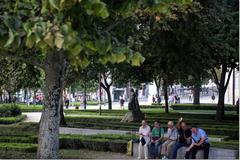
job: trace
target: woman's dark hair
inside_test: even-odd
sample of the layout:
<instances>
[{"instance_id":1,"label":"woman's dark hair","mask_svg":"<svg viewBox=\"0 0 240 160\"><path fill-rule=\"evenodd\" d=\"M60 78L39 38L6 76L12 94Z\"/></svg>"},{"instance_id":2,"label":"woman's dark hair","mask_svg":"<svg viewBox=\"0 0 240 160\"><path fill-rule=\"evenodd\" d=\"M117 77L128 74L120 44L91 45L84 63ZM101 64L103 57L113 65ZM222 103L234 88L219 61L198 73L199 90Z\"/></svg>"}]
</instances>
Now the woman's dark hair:
<instances>
[{"instance_id":1,"label":"woman's dark hair","mask_svg":"<svg viewBox=\"0 0 240 160\"><path fill-rule=\"evenodd\" d=\"M156 122L159 124L160 124L160 121L158 120L153 121Z\"/></svg>"}]
</instances>

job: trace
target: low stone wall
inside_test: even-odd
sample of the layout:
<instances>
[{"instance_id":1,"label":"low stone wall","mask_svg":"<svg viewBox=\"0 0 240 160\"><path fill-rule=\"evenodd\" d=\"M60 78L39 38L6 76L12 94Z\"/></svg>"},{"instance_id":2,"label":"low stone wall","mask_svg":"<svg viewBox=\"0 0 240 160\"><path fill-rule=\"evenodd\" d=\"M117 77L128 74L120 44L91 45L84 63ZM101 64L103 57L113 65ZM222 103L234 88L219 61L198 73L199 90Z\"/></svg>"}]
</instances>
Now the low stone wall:
<instances>
[{"instance_id":1,"label":"low stone wall","mask_svg":"<svg viewBox=\"0 0 240 160\"><path fill-rule=\"evenodd\" d=\"M218 148L212 147L210 147L209 158L210 159L237 159L238 157L238 152L237 150L225 149ZM178 150L177 159L184 159L184 158L186 151L186 147L183 147ZM136 158L137 158L138 154L138 143L133 143L133 157ZM204 151L203 150L199 150L196 156L197 159L203 159L204 153ZM171 149L169 156L170 154L170 159L172 156L172 151ZM142 154L142 159L144 156L142 152Z\"/></svg>"}]
</instances>

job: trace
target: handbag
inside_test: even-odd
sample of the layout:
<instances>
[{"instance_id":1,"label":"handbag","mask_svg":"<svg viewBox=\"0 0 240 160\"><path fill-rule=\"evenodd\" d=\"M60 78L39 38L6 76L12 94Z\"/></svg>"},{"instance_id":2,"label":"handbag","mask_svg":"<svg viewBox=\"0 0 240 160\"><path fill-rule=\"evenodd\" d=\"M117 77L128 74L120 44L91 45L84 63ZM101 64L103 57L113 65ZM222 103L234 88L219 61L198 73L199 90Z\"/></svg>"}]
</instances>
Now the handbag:
<instances>
[{"instance_id":1,"label":"handbag","mask_svg":"<svg viewBox=\"0 0 240 160\"><path fill-rule=\"evenodd\" d=\"M147 143L146 142L143 136L142 138L141 136L141 140L140 141L143 146Z\"/></svg>"}]
</instances>

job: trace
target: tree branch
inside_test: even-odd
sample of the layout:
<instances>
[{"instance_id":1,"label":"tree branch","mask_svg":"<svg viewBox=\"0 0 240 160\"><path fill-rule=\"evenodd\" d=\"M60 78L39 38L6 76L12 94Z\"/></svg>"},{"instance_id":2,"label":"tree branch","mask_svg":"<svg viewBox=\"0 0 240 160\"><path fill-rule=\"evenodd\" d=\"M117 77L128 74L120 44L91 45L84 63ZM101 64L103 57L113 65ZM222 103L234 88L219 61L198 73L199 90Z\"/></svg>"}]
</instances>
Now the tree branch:
<instances>
[{"instance_id":1,"label":"tree branch","mask_svg":"<svg viewBox=\"0 0 240 160\"><path fill-rule=\"evenodd\" d=\"M211 71L213 78L214 81L217 86L220 86L219 80L218 79L217 74L214 68L212 68Z\"/></svg>"},{"instance_id":2,"label":"tree branch","mask_svg":"<svg viewBox=\"0 0 240 160\"><path fill-rule=\"evenodd\" d=\"M107 87L101 82L100 83L101 87L106 91L107 91Z\"/></svg>"},{"instance_id":3,"label":"tree branch","mask_svg":"<svg viewBox=\"0 0 240 160\"><path fill-rule=\"evenodd\" d=\"M231 70L229 72L227 80L225 85L224 86L224 91L226 91L228 85L230 80L231 74L233 70L233 68L231 68Z\"/></svg>"},{"instance_id":4,"label":"tree branch","mask_svg":"<svg viewBox=\"0 0 240 160\"><path fill-rule=\"evenodd\" d=\"M112 24L107 27L104 31L107 32L111 31L113 29L121 23L122 23L129 18L124 18L116 21Z\"/></svg>"}]
</instances>

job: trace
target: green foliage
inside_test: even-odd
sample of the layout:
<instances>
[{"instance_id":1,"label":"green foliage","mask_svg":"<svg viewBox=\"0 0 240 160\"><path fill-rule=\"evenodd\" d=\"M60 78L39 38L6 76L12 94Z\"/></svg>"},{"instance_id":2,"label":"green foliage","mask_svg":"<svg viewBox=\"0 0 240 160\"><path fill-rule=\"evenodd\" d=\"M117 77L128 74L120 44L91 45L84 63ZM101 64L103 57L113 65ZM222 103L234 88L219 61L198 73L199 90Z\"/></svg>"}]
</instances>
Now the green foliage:
<instances>
[{"instance_id":1,"label":"green foliage","mask_svg":"<svg viewBox=\"0 0 240 160\"><path fill-rule=\"evenodd\" d=\"M14 104L3 104L5 105L1 105L0 108L0 117L15 117L22 114L21 113L20 107Z\"/></svg>"},{"instance_id":2,"label":"green foliage","mask_svg":"<svg viewBox=\"0 0 240 160\"><path fill-rule=\"evenodd\" d=\"M20 61L14 61L10 59L6 58L1 58L0 61L0 69L1 67L0 74L0 84L1 88L6 90L9 94L12 94L18 91L22 88L37 88L41 87L42 83L42 75L41 71L32 65L27 64L23 63Z\"/></svg>"}]
</instances>

